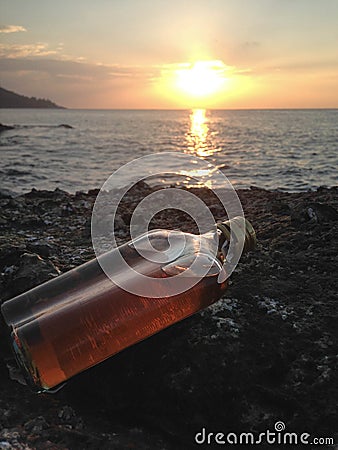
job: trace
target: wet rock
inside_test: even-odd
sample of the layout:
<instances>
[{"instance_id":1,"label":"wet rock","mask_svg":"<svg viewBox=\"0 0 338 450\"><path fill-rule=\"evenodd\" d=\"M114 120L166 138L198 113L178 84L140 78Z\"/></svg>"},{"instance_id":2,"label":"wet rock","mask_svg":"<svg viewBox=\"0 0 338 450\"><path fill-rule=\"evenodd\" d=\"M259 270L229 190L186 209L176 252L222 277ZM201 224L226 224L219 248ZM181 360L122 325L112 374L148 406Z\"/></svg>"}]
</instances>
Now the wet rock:
<instances>
[{"instance_id":1,"label":"wet rock","mask_svg":"<svg viewBox=\"0 0 338 450\"><path fill-rule=\"evenodd\" d=\"M17 208L15 211L9 211L3 216L2 227L3 229L6 224L14 229L21 230L25 229L28 230L36 228L42 228L46 226L47 222L39 215L34 213L30 214L27 211L27 214L21 214Z\"/></svg>"},{"instance_id":2,"label":"wet rock","mask_svg":"<svg viewBox=\"0 0 338 450\"><path fill-rule=\"evenodd\" d=\"M90 197L94 197L96 198L100 191L100 189L92 189L88 191L87 195Z\"/></svg>"},{"instance_id":3,"label":"wet rock","mask_svg":"<svg viewBox=\"0 0 338 450\"><path fill-rule=\"evenodd\" d=\"M62 216L66 216L69 215L74 214L75 211L72 205L69 202L61 206L61 212Z\"/></svg>"},{"instance_id":4,"label":"wet rock","mask_svg":"<svg viewBox=\"0 0 338 450\"><path fill-rule=\"evenodd\" d=\"M9 450L15 449L20 450L32 450L32 448L27 444L22 442L20 438L20 432L15 429L13 430L5 428L4 429L0 431L0 449Z\"/></svg>"},{"instance_id":5,"label":"wet rock","mask_svg":"<svg viewBox=\"0 0 338 450\"><path fill-rule=\"evenodd\" d=\"M0 271L3 271L5 267L10 267L17 264L20 257L26 251L26 247L24 244L20 245L11 245L7 243L2 243L1 247L0 248Z\"/></svg>"},{"instance_id":6,"label":"wet rock","mask_svg":"<svg viewBox=\"0 0 338 450\"><path fill-rule=\"evenodd\" d=\"M44 429L48 428L48 424L46 420L43 416L39 416L26 422L24 425L25 430L35 434L40 432Z\"/></svg>"},{"instance_id":7,"label":"wet rock","mask_svg":"<svg viewBox=\"0 0 338 450\"><path fill-rule=\"evenodd\" d=\"M39 255L30 253L23 253L18 260L18 265L13 267L13 268L8 274L8 279L6 283L7 298L13 297L34 287L60 274L60 270L50 261L42 259Z\"/></svg>"},{"instance_id":8,"label":"wet rock","mask_svg":"<svg viewBox=\"0 0 338 450\"><path fill-rule=\"evenodd\" d=\"M211 431L240 431L273 430L276 420L284 420L287 431L304 432L309 429L316 436L334 436L337 430L338 417L337 300L337 281L334 275L338 262L338 222L335 217L338 206L338 189L322 188L315 192L289 193L254 189L238 191L245 213L256 229L258 244L256 251L244 256L232 276L230 287L221 301L204 311L140 343L69 381L64 389L54 395L37 395L10 379L6 365L0 361L0 380L3 388L0 404L1 441L13 446L13 442L33 448L77 448L124 449L132 447L140 449L193 449L194 434L204 426ZM10 298L18 289L25 290L57 274L57 266L64 272L94 257L90 236L91 209L99 190L71 195L63 191L32 191L28 194L0 200L0 216L5 219L1 227L0 247L1 299ZM129 192L119 211L116 234L119 244L128 239L128 222L136 204L142 196L155 190L143 183ZM191 222L173 211L155 216L152 226L161 228L171 227L194 231ZM194 189L193 193L200 196L211 208L216 221L224 219L225 213L207 189ZM26 218L39 216L45 224L27 225ZM69 205L73 213L62 214L62 205Z\"/></svg>"},{"instance_id":9,"label":"wet rock","mask_svg":"<svg viewBox=\"0 0 338 450\"><path fill-rule=\"evenodd\" d=\"M269 204L269 208L271 212L280 215L289 215L291 212L290 206L286 203L279 201L273 201Z\"/></svg>"},{"instance_id":10,"label":"wet rock","mask_svg":"<svg viewBox=\"0 0 338 450\"><path fill-rule=\"evenodd\" d=\"M22 195L22 197L30 199L32 199L36 198L40 200L43 199L51 199L53 200L61 198L66 198L71 197L69 193L58 188L57 187L54 191L42 190L37 190L37 189L33 187L31 191L27 193Z\"/></svg>"},{"instance_id":11,"label":"wet rock","mask_svg":"<svg viewBox=\"0 0 338 450\"><path fill-rule=\"evenodd\" d=\"M98 232L106 232L111 233L115 230L116 231L120 231L125 229L126 223L123 217L119 214L115 214L115 215L107 213L106 215L104 210L101 216L96 215L93 221L93 225Z\"/></svg>"},{"instance_id":12,"label":"wet rock","mask_svg":"<svg viewBox=\"0 0 338 450\"><path fill-rule=\"evenodd\" d=\"M322 223L332 221L337 221L338 219L338 211L333 207L329 205L318 203L310 203L307 209L307 213L310 218L310 220L314 220L315 222Z\"/></svg>"},{"instance_id":13,"label":"wet rock","mask_svg":"<svg viewBox=\"0 0 338 450\"><path fill-rule=\"evenodd\" d=\"M7 223L7 218L3 216L0 215L0 227L6 225Z\"/></svg>"},{"instance_id":14,"label":"wet rock","mask_svg":"<svg viewBox=\"0 0 338 450\"><path fill-rule=\"evenodd\" d=\"M1 188L0 191L0 199L9 199L13 197L14 193L11 191L10 190Z\"/></svg>"},{"instance_id":15,"label":"wet rock","mask_svg":"<svg viewBox=\"0 0 338 450\"><path fill-rule=\"evenodd\" d=\"M128 190L127 194L127 198L129 201L132 200L136 200L139 198L145 198L143 197L154 191L154 189L150 187L147 183L141 180L142 181L139 181Z\"/></svg>"},{"instance_id":16,"label":"wet rock","mask_svg":"<svg viewBox=\"0 0 338 450\"><path fill-rule=\"evenodd\" d=\"M91 218L87 218L84 224L84 225L82 233L84 238L90 239L91 237Z\"/></svg>"},{"instance_id":17,"label":"wet rock","mask_svg":"<svg viewBox=\"0 0 338 450\"><path fill-rule=\"evenodd\" d=\"M58 128L73 129L74 127L68 124L62 124L58 125Z\"/></svg>"},{"instance_id":18,"label":"wet rock","mask_svg":"<svg viewBox=\"0 0 338 450\"><path fill-rule=\"evenodd\" d=\"M76 429L81 429L83 428L83 424L82 420L76 413L72 407L68 405L65 405L60 408L58 412L58 416L61 422L68 425L70 427Z\"/></svg>"},{"instance_id":19,"label":"wet rock","mask_svg":"<svg viewBox=\"0 0 338 450\"><path fill-rule=\"evenodd\" d=\"M13 126L5 125L1 123L0 124L0 133L4 131L6 131L14 129L14 127Z\"/></svg>"},{"instance_id":20,"label":"wet rock","mask_svg":"<svg viewBox=\"0 0 338 450\"><path fill-rule=\"evenodd\" d=\"M292 211L291 216L293 223L300 224L308 222L315 223L324 223L338 220L338 211L333 206L325 204L311 202L313 203L302 204L297 207Z\"/></svg>"},{"instance_id":21,"label":"wet rock","mask_svg":"<svg viewBox=\"0 0 338 450\"><path fill-rule=\"evenodd\" d=\"M53 251L53 248L49 243L45 242L36 241L32 242L27 243L27 250L30 252L38 254L41 257L46 257L50 256L52 251Z\"/></svg>"}]
</instances>

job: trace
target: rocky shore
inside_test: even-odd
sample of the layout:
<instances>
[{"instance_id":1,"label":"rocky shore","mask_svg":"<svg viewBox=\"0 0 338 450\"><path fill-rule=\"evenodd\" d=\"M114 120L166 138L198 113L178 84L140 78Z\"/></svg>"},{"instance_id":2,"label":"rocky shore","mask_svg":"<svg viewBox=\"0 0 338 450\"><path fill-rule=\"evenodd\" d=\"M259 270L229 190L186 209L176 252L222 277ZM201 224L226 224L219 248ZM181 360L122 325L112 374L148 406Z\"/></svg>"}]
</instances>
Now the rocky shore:
<instances>
[{"instance_id":1,"label":"rocky shore","mask_svg":"<svg viewBox=\"0 0 338 450\"><path fill-rule=\"evenodd\" d=\"M338 297L337 293L338 241L338 188L320 188L316 192L296 193L275 192L253 188L238 191L246 216L256 228L258 245L255 251L243 256L232 278L231 284L221 301L202 312L154 336L75 378L56 394L35 394L14 380L13 362L6 350L3 327L1 340L0 449L163 449L167 450L195 448L195 434L205 428L209 432L237 433L275 431L275 422L285 423L285 431L310 434L309 443L316 437L333 437L338 445ZM6 192L0 192L0 242L1 302L8 299L93 258L90 233L91 210L98 191L80 192L73 195L60 190L50 191L34 191L14 197ZM118 243L128 240L128 224L135 205L153 189L144 183L140 183L129 192L119 210L116 232ZM157 214L152 223L153 227L193 229L191 222L182 213ZM224 211L208 189L194 189L195 193L209 206L216 219L224 219ZM272 445L262 444L258 448L278 448L277 444ZM222 448L222 445L208 445L199 448ZM320 449L335 447L321 444ZM298 445L282 448L302 448Z\"/></svg>"}]
</instances>

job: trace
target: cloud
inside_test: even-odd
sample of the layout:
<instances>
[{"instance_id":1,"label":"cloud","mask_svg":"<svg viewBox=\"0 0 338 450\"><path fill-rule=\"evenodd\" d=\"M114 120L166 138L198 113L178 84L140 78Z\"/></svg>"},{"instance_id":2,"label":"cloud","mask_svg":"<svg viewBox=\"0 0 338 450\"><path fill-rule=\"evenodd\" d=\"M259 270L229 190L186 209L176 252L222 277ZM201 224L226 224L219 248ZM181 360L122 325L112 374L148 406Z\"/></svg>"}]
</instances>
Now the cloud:
<instances>
[{"instance_id":1,"label":"cloud","mask_svg":"<svg viewBox=\"0 0 338 450\"><path fill-rule=\"evenodd\" d=\"M13 77L17 76L38 77L42 76L58 82L70 82L89 83L97 81L101 82L115 82L121 85L128 85L141 83L149 85L156 82L164 77L173 76L179 70L191 68L191 63L176 63L149 65L98 64L84 61L71 59L67 57L60 59L56 50L49 50L45 44L29 45L13 46L10 53L6 47L5 56L1 60L1 65L3 76ZM251 75L251 70L247 68L239 68L232 66L226 65L221 61L207 61L210 67L222 76ZM51 55L51 58L39 56ZM1 44L0 46L0 56L1 54Z\"/></svg>"},{"instance_id":2,"label":"cloud","mask_svg":"<svg viewBox=\"0 0 338 450\"><path fill-rule=\"evenodd\" d=\"M0 33L10 33L21 32L25 32L28 30L24 27L19 25L6 25L2 27L0 27Z\"/></svg>"},{"instance_id":3,"label":"cloud","mask_svg":"<svg viewBox=\"0 0 338 450\"><path fill-rule=\"evenodd\" d=\"M16 51L26 57L6 57L0 59L3 86L9 89L33 96L44 96L52 99L59 104L74 107L141 107L163 107L162 96L166 85L165 80L170 81L175 71L190 68L192 63L178 63L135 65L121 64L100 64L72 59L68 56L57 54L49 56L40 56L44 53L57 51L49 49L45 44L38 46L20 46L16 49L12 48L11 55ZM248 75L248 69L239 69L238 67L226 65L221 61L207 61L211 68L215 70L226 78L241 75Z\"/></svg>"},{"instance_id":4,"label":"cloud","mask_svg":"<svg viewBox=\"0 0 338 450\"><path fill-rule=\"evenodd\" d=\"M284 75L287 76L300 74L298 75L315 76L322 75L332 72L337 74L338 68L338 61L336 58L332 58L320 55L319 57L303 58L297 58L299 59L291 58L277 59L267 64L260 64L259 66L255 67L252 73L261 76L280 76Z\"/></svg>"},{"instance_id":5,"label":"cloud","mask_svg":"<svg viewBox=\"0 0 338 450\"><path fill-rule=\"evenodd\" d=\"M0 62L1 68L1 83L4 87L30 96L47 97L59 104L74 107L142 107L149 104L149 96L152 91L153 83L161 76L160 67L153 65L96 64L83 61L78 61L67 59L61 59L57 56L47 57L37 57L22 58L1 58ZM156 104L150 106L155 107Z\"/></svg>"},{"instance_id":6,"label":"cloud","mask_svg":"<svg viewBox=\"0 0 338 450\"><path fill-rule=\"evenodd\" d=\"M20 73L39 72L49 76L55 79L70 79L82 81L124 79L122 80L137 79L150 80L159 76L161 70L156 66L145 66L112 64L112 65L88 63L66 59L59 59L39 58L33 59L18 57L6 57L1 59L1 67L3 73ZM49 52L54 54L54 51L49 51L44 47L19 46L20 55L29 56L40 56ZM1 45L0 47L0 55L1 53Z\"/></svg>"},{"instance_id":7,"label":"cloud","mask_svg":"<svg viewBox=\"0 0 338 450\"><path fill-rule=\"evenodd\" d=\"M0 44L0 58L23 58L33 56L43 56L54 55L58 53L58 50L53 50L49 48L48 44L42 43L36 43L32 44Z\"/></svg>"},{"instance_id":8,"label":"cloud","mask_svg":"<svg viewBox=\"0 0 338 450\"><path fill-rule=\"evenodd\" d=\"M184 70L188 70L200 65L205 68L210 69L222 77L226 77L240 75L247 75L251 73L251 69L245 67L241 68L233 65L229 65L220 60L208 60L204 61L200 61L197 63L176 63L164 64L160 66L157 66L161 72L163 76L170 75L174 75L178 72Z\"/></svg>"}]
</instances>

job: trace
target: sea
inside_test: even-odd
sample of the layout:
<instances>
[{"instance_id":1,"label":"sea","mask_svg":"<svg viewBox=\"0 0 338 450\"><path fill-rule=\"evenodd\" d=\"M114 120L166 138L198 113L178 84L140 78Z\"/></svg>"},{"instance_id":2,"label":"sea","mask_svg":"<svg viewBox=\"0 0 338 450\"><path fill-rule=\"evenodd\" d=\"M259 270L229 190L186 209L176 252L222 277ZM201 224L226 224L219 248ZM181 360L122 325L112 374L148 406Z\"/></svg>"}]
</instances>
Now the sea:
<instances>
[{"instance_id":1,"label":"sea","mask_svg":"<svg viewBox=\"0 0 338 450\"><path fill-rule=\"evenodd\" d=\"M40 109L0 109L0 122L15 128L0 133L0 188L15 193L25 193L33 188L53 190L59 188L72 193L101 187L107 178L124 165L133 161L128 170L143 178L151 184L186 185L201 185L201 180L194 177L193 171L189 174L189 165L181 158L171 158L170 173L160 167L157 175L147 179L140 169L137 159L149 155L166 152L182 153L193 160L198 158L208 164L211 170L221 171L236 189L255 187L293 192L313 190L321 186L331 187L338 184L337 170L338 162L338 109L323 110L103 110Z\"/></svg>"}]
</instances>

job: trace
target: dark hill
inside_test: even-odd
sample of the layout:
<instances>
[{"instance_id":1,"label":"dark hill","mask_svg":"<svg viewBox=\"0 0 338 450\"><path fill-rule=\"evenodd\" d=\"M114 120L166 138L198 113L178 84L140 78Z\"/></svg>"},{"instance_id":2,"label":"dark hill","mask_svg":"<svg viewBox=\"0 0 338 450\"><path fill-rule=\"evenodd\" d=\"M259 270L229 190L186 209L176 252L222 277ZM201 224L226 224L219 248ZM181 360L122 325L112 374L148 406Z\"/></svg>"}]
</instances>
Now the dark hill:
<instances>
[{"instance_id":1,"label":"dark hill","mask_svg":"<svg viewBox=\"0 0 338 450\"><path fill-rule=\"evenodd\" d=\"M0 87L0 108L64 108L61 106L57 105L51 101L47 99L41 99L33 97L29 97L14 93L14 92L4 89Z\"/></svg>"}]
</instances>

